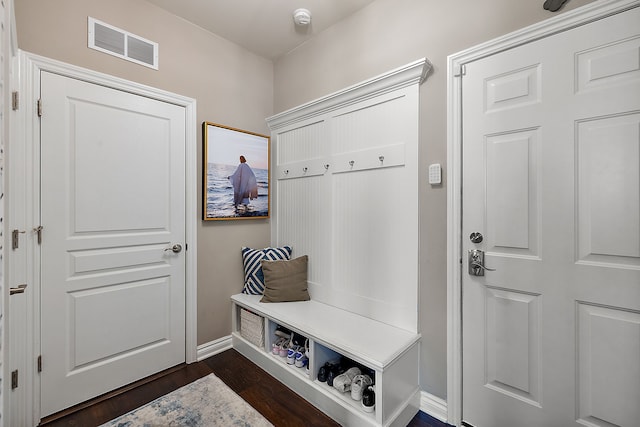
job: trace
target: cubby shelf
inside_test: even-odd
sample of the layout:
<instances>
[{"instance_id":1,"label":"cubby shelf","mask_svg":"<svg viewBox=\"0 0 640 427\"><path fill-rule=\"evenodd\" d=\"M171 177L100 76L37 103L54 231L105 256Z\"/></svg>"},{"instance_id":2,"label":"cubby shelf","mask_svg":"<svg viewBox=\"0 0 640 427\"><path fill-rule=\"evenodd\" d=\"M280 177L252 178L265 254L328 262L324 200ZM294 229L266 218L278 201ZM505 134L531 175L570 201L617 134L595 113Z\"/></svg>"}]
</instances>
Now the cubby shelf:
<instances>
[{"instance_id":1,"label":"cubby shelf","mask_svg":"<svg viewBox=\"0 0 640 427\"><path fill-rule=\"evenodd\" d=\"M233 296L232 336L234 348L327 414L343 425L358 426L405 426L418 411L420 396L418 382L418 346L421 335L401 329L331 306L315 301L279 303L260 303L260 296L240 294ZM342 356L374 372L376 403L374 412L364 412L360 401L353 400L349 392L343 393L317 379L317 372L323 364ZM286 359L271 353L272 345L277 337L273 333L279 325L309 339L309 371L286 363ZM263 345L255 345L241 334L241 308L265 319L260 324L264 331Z\"/></svg>"},{"instance_id":2,"label":"cubby shelf","mask_svg":"<svg viewBox=\"0 0 640 427\"><path fill-rule=\"evenodd\" d=\"M268 354L277 362L275 363L280 363L296 375L298 375L306 379L309 378L309 374L308 374L306 369L304 368L297 367L294 365L289 364L286 362L286 358L283 358L279 356L277 356L267 351L267 355Z\"/></svg>"}]
</instances>

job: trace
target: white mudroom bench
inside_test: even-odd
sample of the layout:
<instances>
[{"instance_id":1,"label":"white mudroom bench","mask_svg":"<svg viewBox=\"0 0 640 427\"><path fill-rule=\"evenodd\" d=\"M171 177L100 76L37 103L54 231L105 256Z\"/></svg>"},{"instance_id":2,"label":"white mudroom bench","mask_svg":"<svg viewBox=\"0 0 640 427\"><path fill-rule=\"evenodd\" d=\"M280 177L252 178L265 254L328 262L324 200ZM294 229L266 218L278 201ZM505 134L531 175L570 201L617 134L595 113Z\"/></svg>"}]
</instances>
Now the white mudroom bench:
<instances>
[{"instance_id":1,"label":"white mudroom bench","mask_svg":"<svg viewBox=\"0 0 640 427\"><path fill-rule=\"evenodd\" d=\"M237 294L232 297L232 342L235 349L342 425L349 426L406 426L419 410L420 397L419 382L419 350L420 334L402 329L313 300L309 301L276 303L260 303L260 295ZM318 370L328 361L338 359L342 356L375 371L375 411L365 413L360 402L352 399L349 392L343 393L317 380ZM309 370L286 364L286 359L272 354L271 349L277 337L274 333L278 325L304 336L309 340Z\"/></svg>"}]
</instances>

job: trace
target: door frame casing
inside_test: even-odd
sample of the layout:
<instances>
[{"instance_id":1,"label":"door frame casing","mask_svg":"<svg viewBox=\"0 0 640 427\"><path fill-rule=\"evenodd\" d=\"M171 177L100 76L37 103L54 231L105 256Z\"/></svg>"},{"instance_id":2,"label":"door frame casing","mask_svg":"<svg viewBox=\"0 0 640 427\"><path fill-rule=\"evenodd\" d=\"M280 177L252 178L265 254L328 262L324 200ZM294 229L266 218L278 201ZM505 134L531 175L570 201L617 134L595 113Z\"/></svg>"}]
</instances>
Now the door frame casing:
<instances>
[{"instance_id":1,"label":"door frame casing","mask_svg":"<svg viewBox=\"0 0 640 427\"><path fill-rule=\"evenodd\" d=\"M7 272L8 280L17 275L27 276L29 283L29 292L25 292L28 310L24 327L26 332L24 350L12 357L21 357L28 361L36 361L40 353L40 306L41 302L40 287L40 253L35 233L30 232L36 227L40 217L40 157L38 148L40 143L40 122L36 105L40 95L40 73L45 71L185 107L185 242L188 246L185 256L185 358L187 363L195 362L197 358L197 168L197 151L196 100L162 90L22 51L19 51L19 81L21 105L16 124L17 134L10 143L11 163L7 193L12 215L6 225L7 230L18 229L27 231L21 235L24 251L7 254L9 267ZM20 425L36 425L40 419L40 378L36 371L36 363L28 363L26 372L20 374L22 390L19 405L14 402L9 410L20 410ZM47 230L43 230L45 239ZM43 364L46 369L46 359Z\"/></svg>"},{"instance_id":2,"label":"door frame casing","mask_svg":"<svg viewBox=\"0 0 640 427\"><path fill-rule=\"evenodd\" d=\"M462 399L462 281L464 264L462 250L462 209L462 173L462 143L462 79L465 64L565 31L640 6L640 0L600 0L549 19L449 56L447 60L447 172L448 180L447 195L447 423L456 426L462 425L463 414Z\"/></svg>"}]
</instances>

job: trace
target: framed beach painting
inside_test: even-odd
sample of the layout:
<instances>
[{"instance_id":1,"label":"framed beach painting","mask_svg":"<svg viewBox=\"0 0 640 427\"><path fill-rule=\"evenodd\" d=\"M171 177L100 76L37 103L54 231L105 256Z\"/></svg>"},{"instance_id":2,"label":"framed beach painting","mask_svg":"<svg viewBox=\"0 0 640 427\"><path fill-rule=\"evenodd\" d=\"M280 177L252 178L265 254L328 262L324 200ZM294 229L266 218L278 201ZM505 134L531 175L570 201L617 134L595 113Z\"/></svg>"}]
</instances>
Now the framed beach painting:
<instances>
[{"instance_id":1,"label":"framed beach painting","mask_svg":"<svg viewBox=\"0 0 640 427\"><path fill-rule=\"evenodd\" d=\"M203 220L224 220L269 218L270 196L269 170L270 152L270 137L209 122L203 122Z\"/></svg>"}]
</instances>

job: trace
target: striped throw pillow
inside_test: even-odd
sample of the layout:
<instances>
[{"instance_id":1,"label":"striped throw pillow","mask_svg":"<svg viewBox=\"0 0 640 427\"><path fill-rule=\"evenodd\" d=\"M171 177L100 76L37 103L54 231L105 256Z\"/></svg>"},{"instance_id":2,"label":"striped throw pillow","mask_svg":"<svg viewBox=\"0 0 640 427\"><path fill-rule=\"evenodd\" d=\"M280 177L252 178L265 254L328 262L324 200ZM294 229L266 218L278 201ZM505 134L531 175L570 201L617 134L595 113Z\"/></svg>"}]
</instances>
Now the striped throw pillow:
<instances>
[{"instance_id":1,"label":"striped throw pillow","mask_svg":"<svg viewBox=\"0 0 640 427\"><path fill-rule=\"evenodd\" d=\"M242 254L244 269L244 281L243 294L262 295L265 287L264 280L264 275L261 266L261 260L275 261L280 260L290 260L292 252L292 248L288 246L274 248L254 249L246 247L242 247Z\"/></svg>"}]
</instances>

